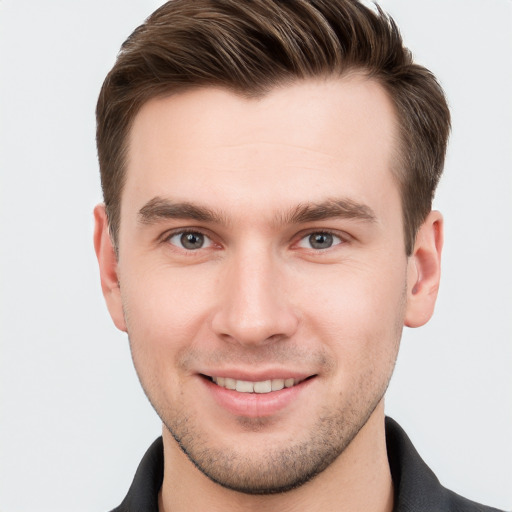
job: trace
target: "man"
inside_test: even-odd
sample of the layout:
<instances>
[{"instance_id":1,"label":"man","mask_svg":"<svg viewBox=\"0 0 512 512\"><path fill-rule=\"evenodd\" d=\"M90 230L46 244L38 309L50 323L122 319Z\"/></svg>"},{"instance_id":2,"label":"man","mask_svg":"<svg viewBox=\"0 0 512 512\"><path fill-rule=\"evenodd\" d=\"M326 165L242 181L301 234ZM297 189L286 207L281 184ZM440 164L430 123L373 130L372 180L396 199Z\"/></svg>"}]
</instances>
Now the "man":
<instances>
[{"instance_id":1,"label":"man","mask_svg":"<svg viewBox=\"0 0 512 512\"><path fill-rule=\"evenodd\" d=\"M156 11L125 43L115 65L104 82L97 107L97 141L105 204L95 208L95 243L104 295L115 326L128 333L134 363L144 390L163 422L163 436L149 449L119 510L291 510L320 511L489 510L442 488L398 425L384 416L384 395L395 364L403 325L420 327L433 313L439 283L443 228L442 216L431 209L432 197L442 171L450 121L444 94L430 71L413 63L391 18L351 0L253 1L173 0Z\"/></svg>"}]
</instances>

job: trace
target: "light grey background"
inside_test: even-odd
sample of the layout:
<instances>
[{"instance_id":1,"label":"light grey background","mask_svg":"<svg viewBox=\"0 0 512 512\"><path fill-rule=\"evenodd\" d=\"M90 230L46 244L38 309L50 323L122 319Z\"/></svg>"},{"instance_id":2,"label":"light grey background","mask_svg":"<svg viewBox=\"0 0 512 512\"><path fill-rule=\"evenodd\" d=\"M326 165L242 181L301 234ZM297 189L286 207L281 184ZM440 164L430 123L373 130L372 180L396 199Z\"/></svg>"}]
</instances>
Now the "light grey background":
<instances>
[{"instance_id":1,"label":"light grey background","mask_svg":"<svg viewBox=\"0 0 512 512\"><path fill-rule=\"evenodd\" d=\"M101 200L94 139L94 108L100 85L126 35L162 2L154 0L0 0L0 465L0 511L5 512L105 511L117 505L125 494L143 452L160 431L160 423L144 397L132 367L126 337L114 329L103 303L92 244L92 207ZM440 77L453 111L453 131L444 178L435 205L445 213L446 231L442 285L435 317L426 327L405 331L402 350L387 401L387 411L403 425L425 459L445 485L470 498L507 509L512 509L512 101L512 4L511 0L382 0L381 5L393 14L416 57Z\"/></svg>"}]
</instances>

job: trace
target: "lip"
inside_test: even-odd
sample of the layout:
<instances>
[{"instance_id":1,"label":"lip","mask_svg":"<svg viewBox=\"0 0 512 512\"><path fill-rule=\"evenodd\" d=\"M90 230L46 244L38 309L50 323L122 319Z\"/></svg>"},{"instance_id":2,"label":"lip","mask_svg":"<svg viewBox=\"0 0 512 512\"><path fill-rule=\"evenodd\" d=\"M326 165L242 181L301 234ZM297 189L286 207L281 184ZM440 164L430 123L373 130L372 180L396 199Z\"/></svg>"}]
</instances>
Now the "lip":
<instances>
[{"instance_id":1,"label":"lip","mask_svg":"<svg viewBox=\"0 0 512 512\"><path fill-rule=\"evenodd\" d=\"M237 380L241 380L255 382L276 379L284 379L292 378L296 380L304 380L313 375L312 373L307 373L287 370L280 368L272 368L262 369L258 371L250 370L245 371L240 369L215 369L205 368L200 370L199 369L199 374L207 377L228 377Z\"/></svg>"},{"instance_id":2,"label":"lip","mask_svg":"<svg viewBox=\"0 0 512 512\"><path fill-rule=\"evenodd\" d=\"M245 393L227 389L218 385L213 382L205 375L200 375L200 379L207 390L218 405L230 413L236 416L250 418L259 418L272 416L280 412L293 405L307 389L315 379L315 375L301 376L295 376L296 379L306 379L291 387L268 393ZM237 380L247 380L255 382L266 380L270 380L269 375L259 374L257 378L252 373L249 379L247 375L237 377L231 377ZM278 376L274 373L272 378L285 378ZM286 378L290 378L290 374L287 374Z\"/></svg>"}]
</instances>

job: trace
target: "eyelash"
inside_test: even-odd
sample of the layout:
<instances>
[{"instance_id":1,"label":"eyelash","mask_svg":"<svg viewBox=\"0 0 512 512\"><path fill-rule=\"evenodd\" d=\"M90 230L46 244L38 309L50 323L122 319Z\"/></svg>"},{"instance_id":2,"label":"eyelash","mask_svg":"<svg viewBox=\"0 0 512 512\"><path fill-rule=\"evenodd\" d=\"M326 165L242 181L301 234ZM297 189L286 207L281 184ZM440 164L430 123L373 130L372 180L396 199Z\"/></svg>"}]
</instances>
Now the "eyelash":
<instances>
[{"instance_id":1,"label":"eyelash","mask_svg":"<svg viewBox=\"0 0 512 512\"><path fill-rule=\"evenodd\" d=\"M191 255L201 249L207 249L216 244L212 239L212 237L200 229L183 229L165 234L162 238L164 242L173 246L184 252L186 254ZM321 254L332 248L342 245L348 242L348 235L328 230L311 230L305 233L300 234L297 242L292 245L297 246L316 254ZM206 246L202 245L196 249L192 249L181 246L170 241L176 237L182 237L185 235L201 235L207 242ZM335 239L333 244L325 248L306 247L299 245L313 235L321 235L331 237Z\"/></svg>"},{"instance_id":2,"label":"eyelash","mask_svg":"<svg viewBox=\"0 0 512 512\"><path fill-rule=\"evenodd\" d=\"M298 245L302 242L309 238L313 235L326 235L333 238L338 240L338 242L334 242L331 246L324 248L302 247L305 249L311 251L315 253L322 253L330 249L343 244L347 243L348 236L329 230L312 230L304 234L300 237L298 241L295 245Z\"/></svg>"},{"instance_id":3,"label":"eyelash","mask_svg":"<svg viewBox=\"0 0 512 512\"><path fill-rule=\"evenodd\" d=\"M183 229L167 233L163 237L163 242L174 246L186 253L190 254L198 251L202 249L208 248L214 244L212 237L203 231L199 229ZM171 240L175 237L182 237L185 235L201 235L208 243L207 247L202 246L196 249L188 249L179 245L176 243L172 243Z\"/></svg>"}]
</instances>

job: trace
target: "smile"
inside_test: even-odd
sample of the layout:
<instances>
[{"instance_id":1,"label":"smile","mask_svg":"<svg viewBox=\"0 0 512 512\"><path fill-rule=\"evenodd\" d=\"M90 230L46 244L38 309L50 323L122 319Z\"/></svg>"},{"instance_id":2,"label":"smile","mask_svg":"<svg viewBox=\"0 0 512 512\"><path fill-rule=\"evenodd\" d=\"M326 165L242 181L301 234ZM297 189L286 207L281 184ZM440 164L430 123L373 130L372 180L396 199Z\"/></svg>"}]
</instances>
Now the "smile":
<instances>
[{"instance_id":1,"label":"smile","mask_svg":"<svg viewBox=\"0 0 512 512\"><path fill-rule=\"evenodd\" d=\"M296 374L292 378L280 369L279 373L262 375L254 375L252 381L250 374L246 376L235 371L232 372L230 377L214 375L210 376L204 373L199 374L210 395L219 406L229 413L237 417L256 418L268 417L280 413L299 401L308 391L318 375Z\"/></svg>"},{"instance_id":2,"label":"smile","mask_svg":"<svg viewBox=\"0 0 512 512\"><path fill-rule=\"evenodd\" d=\"M252 381L238 380L227 377L211 377L212 382L223 388L243 393L254 393L263 394L281 390L285 388L291 388L306 379L296 379L292 378L282 379L272 379L254 382Z\"/></svg>"}]
</instances>

